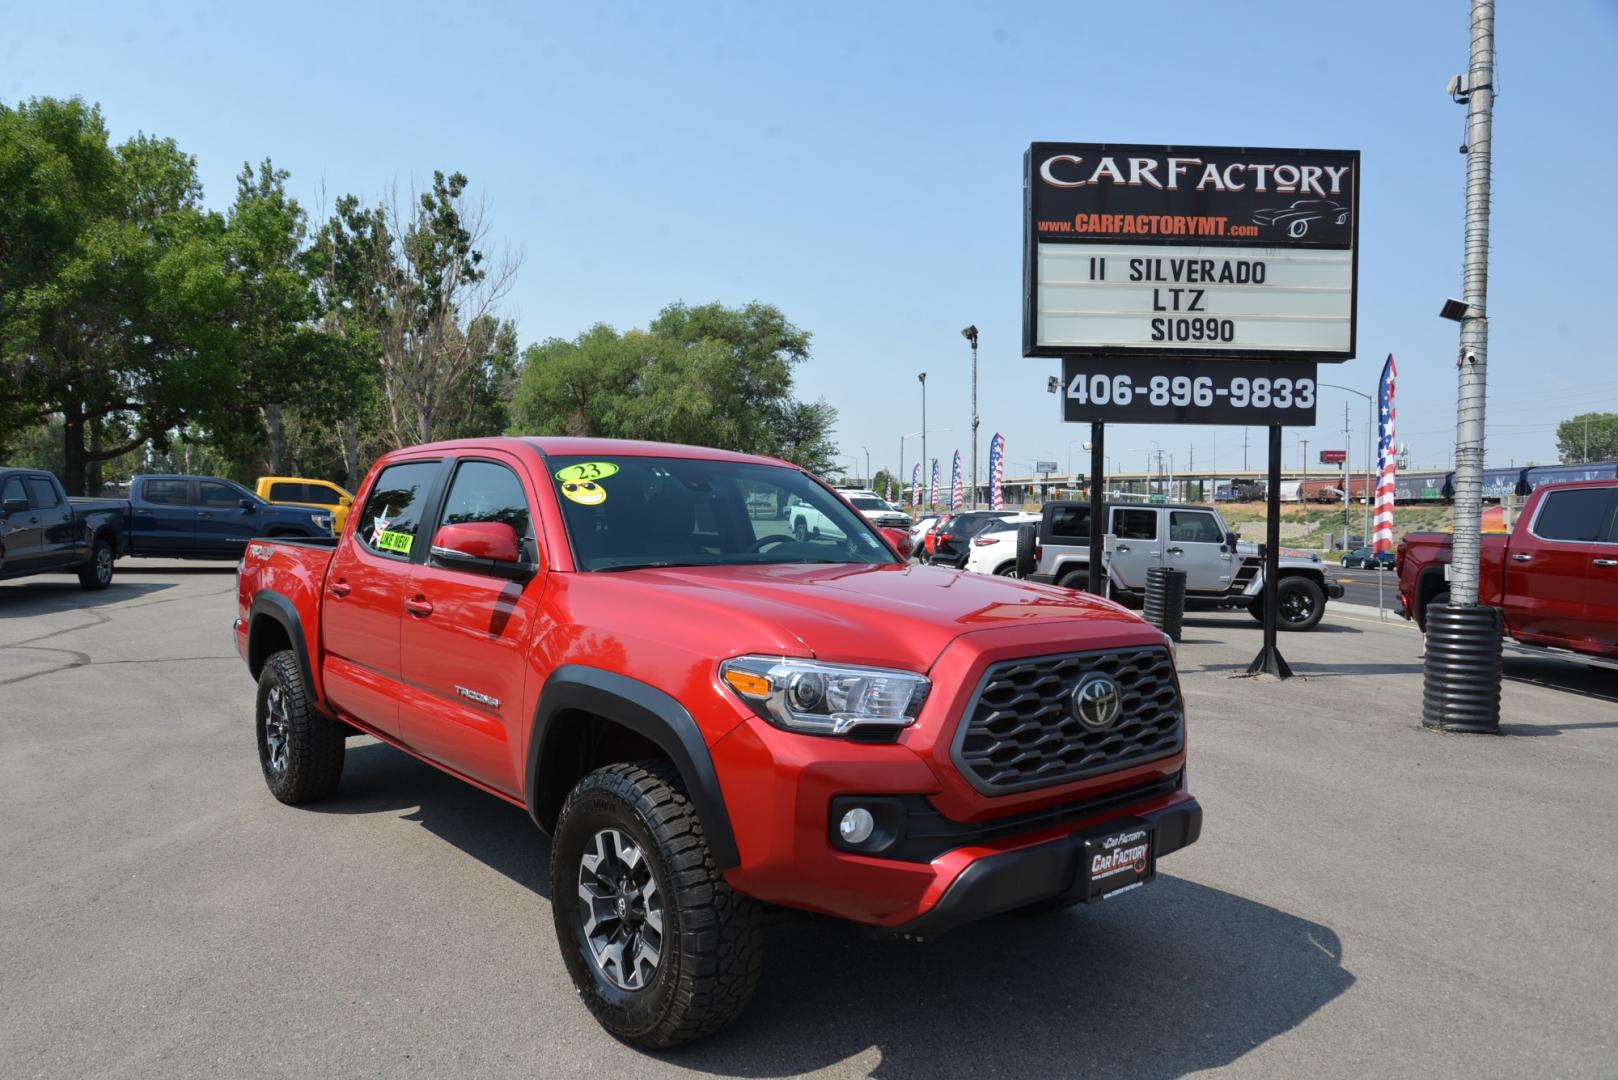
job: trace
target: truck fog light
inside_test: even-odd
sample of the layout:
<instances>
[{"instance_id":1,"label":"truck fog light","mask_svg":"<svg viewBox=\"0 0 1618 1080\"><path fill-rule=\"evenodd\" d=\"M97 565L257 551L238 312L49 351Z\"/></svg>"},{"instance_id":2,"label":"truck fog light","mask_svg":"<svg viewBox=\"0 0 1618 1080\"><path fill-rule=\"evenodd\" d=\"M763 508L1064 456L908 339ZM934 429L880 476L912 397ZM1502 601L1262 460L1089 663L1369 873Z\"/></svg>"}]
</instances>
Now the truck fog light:
<instances>
[{"instance_id":1,"label":"truck fog light","mask_svg":"<svg viewBox=\"0 0 1618 1080\"><path fill-rule=\"evenodd\" d=\"M862 844L870 838L874 832L875 822L873 816L869 810L857 807L846 812L839 821L839 831L841 838L847 843L853 845Z\"/></svg>"}]
</instances>

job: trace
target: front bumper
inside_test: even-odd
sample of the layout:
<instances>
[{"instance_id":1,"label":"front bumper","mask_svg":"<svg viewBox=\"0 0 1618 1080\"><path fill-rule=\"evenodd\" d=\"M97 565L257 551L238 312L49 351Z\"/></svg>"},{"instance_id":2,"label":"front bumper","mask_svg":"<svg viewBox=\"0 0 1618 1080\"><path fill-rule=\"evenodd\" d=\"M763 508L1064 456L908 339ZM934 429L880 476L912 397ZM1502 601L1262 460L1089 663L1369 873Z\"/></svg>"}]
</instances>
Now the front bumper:
<instances>
[{"instance_id":1,"label":"front bumper","mask_svg":"<svg viewBox=\"0 0 1618 1080\"><path fill-rule=\"evenodd\" d=\"M907 922L883 929L887 932L902 936L932 937L963 924L1057 897L1084 903L1085 887L1083 859L1090 834L1077 832L1053 841L979 858L963 871L929 912ZM1112 833L1138 826L1153 829L1156 859L1190 845L1199 838L1202 824L1202 807L1192 798L1168 809L1110 821L1104 831Z\"/></svg>"}]
</instances>

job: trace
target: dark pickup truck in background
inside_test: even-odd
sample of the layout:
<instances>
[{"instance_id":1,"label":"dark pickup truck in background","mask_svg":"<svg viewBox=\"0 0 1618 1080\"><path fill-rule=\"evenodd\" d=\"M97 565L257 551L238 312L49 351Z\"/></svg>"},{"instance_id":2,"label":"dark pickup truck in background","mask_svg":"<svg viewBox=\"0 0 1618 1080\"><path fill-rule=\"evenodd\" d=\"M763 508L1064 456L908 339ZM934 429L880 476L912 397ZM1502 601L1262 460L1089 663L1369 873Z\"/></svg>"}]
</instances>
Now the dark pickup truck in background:
<instances>
[{"instance_id":1,"label":"dark pickup truck in background","mask_svg":"<svg viewBox=\"0 0 1618 1080\"><path fill-rule=\"evenodd\" d=\"M1546 486L1534 490L1510 534L1483 535L1479 577L1479 603L1502 609L1505 633L1521 649L1554 653L1599 666L1618 666L1618 479ZM1398 547L1400 613L1425 629L1427 609L1433 602L1447 602L1454 535L1446 533L1410 533Z\"/></svg>"},{"instance_id":2,"label":"dark pickup truck in background","mask_svg":"<svg viewBox=\"0 0 1618 1080\"><path fill-rule=\"evenodd\" d=\"M114 560L123 555L207 559L239 559L248 539L255 537L331 537L331 511L268 503L233 481L210 477L171 475L138 475L132 479L128 498L87 499L67 497L59 480L46 470L0 468L0 580L44 573L77 573L85 589L104 589L112 579Z\"/></svg>"},{"instance_id":3,"label":"dark pickup truck in background","mask_svg":"<svg viewBox=\"0 0 1618 1080\"><path fill-rule=\"evenodd\" d=\"M115 558L122 550L128 503L117 499L69 499L57 478L44 470L0 468L0 580L42 573L77 573L84 589L99 590L110 584Z\"/></svg>"}]
</instances>

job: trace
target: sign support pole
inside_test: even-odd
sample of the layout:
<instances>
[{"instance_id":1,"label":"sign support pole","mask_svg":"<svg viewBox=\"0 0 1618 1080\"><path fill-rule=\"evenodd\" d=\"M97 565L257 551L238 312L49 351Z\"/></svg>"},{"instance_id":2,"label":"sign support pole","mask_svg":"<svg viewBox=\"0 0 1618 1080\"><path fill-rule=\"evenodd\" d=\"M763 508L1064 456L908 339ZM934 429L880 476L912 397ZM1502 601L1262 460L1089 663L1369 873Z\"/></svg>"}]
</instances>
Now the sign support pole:
<instances>
[{"instance_id":1,"label":"sign support pole","mask_svg":"<svg viewBox=\"0 0 1618 1080\"><path fill-rule=\"evenodd\" d=\"M1088 592L1094 595L1105 595L1103 583L1107 580L1103 561L1104 537L1106 532L1105 483L1104 421L1091 421L1091 478Z\"/></svg>"},{"instance_id":2,"label":"sign support pole","mask_svg":"<svg viewBox=\"0 0 1618 1080\"><path fill-rule=\"evenodd\" d=\"M1282 426L1277 423L1269 426L1269 452L1266 535L1264 558L1262 599L1263 609L1263 644L1261 650L1248 667L1247 675L1268 674L1284 679L1292 677L1293 673L1277 648L1280 529L1280 506Z\"/></svg>"}]
</instances>

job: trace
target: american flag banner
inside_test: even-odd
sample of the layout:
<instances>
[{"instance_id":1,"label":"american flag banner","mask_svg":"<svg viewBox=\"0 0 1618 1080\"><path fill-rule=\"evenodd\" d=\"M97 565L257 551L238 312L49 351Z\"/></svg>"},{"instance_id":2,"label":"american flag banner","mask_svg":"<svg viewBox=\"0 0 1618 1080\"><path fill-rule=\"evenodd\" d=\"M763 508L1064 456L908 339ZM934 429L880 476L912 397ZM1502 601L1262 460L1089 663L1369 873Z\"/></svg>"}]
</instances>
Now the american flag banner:
<instances>
[{"instance_id":1,"label":"american flag banner","mask_svg":"<svg viewBox=\"0 0 1618 1080\"><path fill-rule=\"evenodd\" d=\"M939 504L940 467L938 459L933 459L931 471L931 483L928 506L936 508Z\"/></svg>"},{"instance_id":2,"label":"american flag banner","mask_svg":"<svg viewBox=\"0 0 1618 1080\"><path fill-rule=\"evenodd\" d=\"M992 510L1002 510L1004 506L1002 483L1003 479L1004 449L1005 440L999 432L991 438L989 462L990 476L990 502Z\"/></svg>"},{"instance_id":3,"label":"american flag banner","mask_svg":"<svg viewBox=\"0 0 1618 1080\"><path fill-rule=\"evenodd\" d=\"M1390 353L1382 372L1379 385L1379 434L1378 438L1379 472L1375 500L1375 515L1373 528L1372 549L1377 553L1394 551L1393 532L1397 447L1395 440L1395 389L1397 369L1394 357Z\"/></svg>"},{"instance_id":4,"label":"american flag banner","mask_svg":"<svg viewBox=\"0 0 1618 1080\"><path fill-rule=\"evenodd\" d=\"M893 500L893 480L891 475L886 477L884 499L891 504Z\"/></svg>"},{"instance_id":5,"label":"american flag banner","mask_svg":"<svg viewBox=\"0 0 1618 1080\"><path fill-rule=\"evenodd\" d=\"M960 453L957 449L953 456L951 482L951 512L959 512L962 506L963 498Z\"/></svg>"},{"instance_id":6,"label":"american flag banner","mask_svg":"<svg viewBox=\"0 0 1618 1080\"><path fill-rule=\"evenodd\" d=\"M921 504L921 463L917 462L913 467L911 489L911 508L918 508Z\"/></svg>"}]
</instances>

